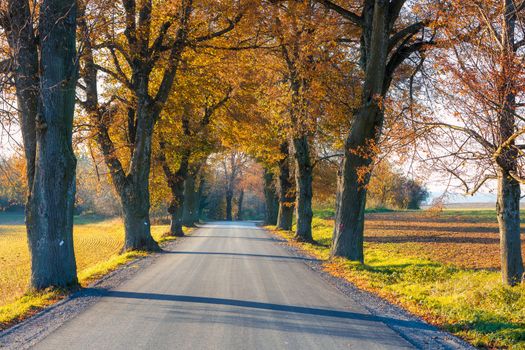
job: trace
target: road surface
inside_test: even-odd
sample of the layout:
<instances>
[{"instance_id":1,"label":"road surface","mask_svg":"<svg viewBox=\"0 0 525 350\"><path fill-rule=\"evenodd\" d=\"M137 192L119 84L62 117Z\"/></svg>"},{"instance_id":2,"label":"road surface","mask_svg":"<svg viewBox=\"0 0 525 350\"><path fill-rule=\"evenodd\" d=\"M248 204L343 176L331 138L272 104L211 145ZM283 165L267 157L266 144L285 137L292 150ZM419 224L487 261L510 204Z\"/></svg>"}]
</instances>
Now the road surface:
<instances>
[{"instance_id":1,"label":"road surface","mask_svg":"<svg viewBox=\"0 0 525 350\"><path fill-rule=\"evenodd\" d=\"M99 301L67 322L36 345L36 349L214 349L232 350L237 349L409 349L413 347L383 322L382 318L370 315L364 308L330 284L304 262L302 258L294 256L267 233L253 223L211 223L197 230L149 266L116 289L108 291Z\"/></svg>"}]
</instances>

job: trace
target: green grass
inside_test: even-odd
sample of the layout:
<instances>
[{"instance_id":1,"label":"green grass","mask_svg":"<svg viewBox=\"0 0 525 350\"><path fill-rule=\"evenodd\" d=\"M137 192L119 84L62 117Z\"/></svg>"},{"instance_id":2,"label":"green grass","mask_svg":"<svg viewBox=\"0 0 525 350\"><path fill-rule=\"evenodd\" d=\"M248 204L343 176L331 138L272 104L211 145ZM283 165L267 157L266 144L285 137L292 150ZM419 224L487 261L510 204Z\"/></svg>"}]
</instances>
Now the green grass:
<instances>
[{"instance_id":1,"label":"green grass","mask_svg":"<svg viewBox=\"0 0 525 350\"><path fill-rule=\"evenodd\" d=\"M324 266L331 273L348 280L360 287L373 292L395 303L400 304L410 311L480 347L525 349L525 286L507 287L501 283L500 274L494 271L462 269L427 259L423 259L404 255L398 252L393 243L377 244L365 243L365 264L360 264L344 259L329 260L329 248L334 222L317 217L313 221L313 238L319 244L293 243L312 255L325 261ZM275 231L280 235L289 240L293 239L291 232ZM482 212L481 217L488 217L489 213ZM472 220L477 220L477 216L473 216ZM468 216L468 212L460 214Z\"/></svg>"}]
</instances>

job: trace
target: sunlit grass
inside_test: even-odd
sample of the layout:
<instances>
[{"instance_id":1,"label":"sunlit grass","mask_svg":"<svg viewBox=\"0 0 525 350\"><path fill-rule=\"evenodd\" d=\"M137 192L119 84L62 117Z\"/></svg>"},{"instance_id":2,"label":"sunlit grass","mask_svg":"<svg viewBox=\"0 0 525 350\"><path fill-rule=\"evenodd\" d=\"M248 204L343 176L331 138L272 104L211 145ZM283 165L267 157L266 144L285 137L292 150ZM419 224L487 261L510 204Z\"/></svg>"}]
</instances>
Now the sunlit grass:
<instances>
[{"instance_id":1,"label":"sunlit grass","mask_svg":"<svg viewBox=\"0 0 525 350\"><path fill-rule=\"evenodd\" d=\"M405 254L395 247L395 243L374 244L365 243L365 261L363 265L340 258L329 261L329 249L333 228L333 221L313 218L313 237L318 244L292 243L324 262L325 269L337 276L347 279L361 288L371 291L423 317L428 321L460 336L477 346L499 348L525 349L525 286L507 287L502 284L499 272L491 270L465 269L434 261L428 258L420 258ZM292 241L293 236L291 232L275 231L282 237ZM483 213L487 218L489 213Z\"/></svg>"},{"instance_id":2,"label":"sunlit grass","mask_svg":"<svg viewBox=\"0 0 525 350\"><path fill-rule=\"evenodd\" d=\"M18 319L26 317L32 313L64 297L67 292L56 290L51 290L39 293L26 293L30 271L30 262L23 216L19 214L0 214L0 329ZM97 217L80 217L75 219L74 234L74 242L79 281L84 286L123 265L145 254L140 252L135 252L120 254L124 239L124 231L122 222L118 219L104 219ZM152 226L152 235L157 241L164 242L169 240L161 237L167 230L169 226Z\"/></svg>"}]
</instances>

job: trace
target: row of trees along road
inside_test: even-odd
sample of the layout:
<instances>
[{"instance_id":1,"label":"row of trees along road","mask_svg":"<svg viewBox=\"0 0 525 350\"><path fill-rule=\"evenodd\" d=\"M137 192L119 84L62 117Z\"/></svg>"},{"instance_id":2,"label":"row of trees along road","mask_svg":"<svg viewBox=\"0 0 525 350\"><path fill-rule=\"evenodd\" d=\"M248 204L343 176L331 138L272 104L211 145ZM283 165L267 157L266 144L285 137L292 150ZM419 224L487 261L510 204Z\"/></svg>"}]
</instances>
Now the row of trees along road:
<instances>
[{"instance_id":1,"label":"row of trees along road","mask_svg":"<svg viewBox=\"0 0 525 350\"><path fill-rule=\"evenodd\" d=\"M164 202L171 220L169 235L183 235L182 225L194 223L199 206L192 202L200 181L205 181L204 168L222 165L225 176L226 215L232 219L234 183L243 175L234 171L247 155L264 167L266 222L291 231L294 211L297 218L296 239L312 242L313 177L338 165L335 219L331 256L364 262L363 242L366 199L373 169L389 155L402 162L409 154L422 160L435 171L448 173L473 193L491 178L498 179L498 220L500 224L503 280L509 284L519 283L523 273L519 225L519 210L522 152L523 36L522 19L525 3L508 0L486 0L471 3L457 0L366 0L344 1L316 0L295 1L249 0L230 2L179 0L40 0L8 0L0 3L0 72L4 100L14 99L24 146L28 194L26 221L32 260L32 288L77 284L72 235L75 183L74 135L95 160L102 160L119 199L125 227L124 251L160 249L150 234L150 204ZM240 192L237 201L241 209L244 192ZM230 154L219 162L215 154Z\"/></svg>"}]
</instances>

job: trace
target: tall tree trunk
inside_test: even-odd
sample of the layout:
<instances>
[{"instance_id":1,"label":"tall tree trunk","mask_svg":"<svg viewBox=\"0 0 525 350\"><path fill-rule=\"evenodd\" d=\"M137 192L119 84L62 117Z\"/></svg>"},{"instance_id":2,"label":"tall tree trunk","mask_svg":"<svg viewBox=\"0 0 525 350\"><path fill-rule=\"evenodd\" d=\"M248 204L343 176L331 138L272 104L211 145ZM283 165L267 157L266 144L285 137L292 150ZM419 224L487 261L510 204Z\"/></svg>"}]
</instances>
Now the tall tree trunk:
<instances>
[{"instance_id":1,"label":"tall tree trunk","mask_svg":"<svg viewBox=\"0 0 525 350\"><path fill-rule=\"evenodd\" d=\"M75 89L77 77L76 56L76 0L44 0L41 7L39 28L41 57L40 66L41 70L40 93L42 104L36 120L36 153L34 178L30 192L26 221L29 247L31 254L31 288L42 289L51 286L65 286L78 284L73 242L73 217L75 193L76 163L72 145L72 131L75 100Z\"/></svg>"},{"instance_id":2,"label":"tall tree trunk","mask_svg":"<svg viewBox=\"0 0 525 350\"><path fill-rule=\"evenodd\" d=\"M504 11L502 32L501 75L505 79L499 79L500 85L498 89L500 100L502 106L497 119L498 123L499 141L501 150L495 157L498 168L498 182L497 215L499 225L500 239L501 268L503 282L509 285L516 285L522 281L524 270L521 248L520 225L520 184L512 175L517 173L519 152L516 147L514 137L516 128L516 79L514 75L516 62L516 39L515 35L517 16L515 2L510 0L503 0ZM502 147L504 143L507 143L506 147Z\"/></svg>"},{"instance_id":3,"label":"tall tree trunk","mask_svg":"<svg viewBox=\"0 0 525 350\"><path fill-rule=\"evenodd\" d=\"M297 219L295 239L308 242L313 241L311 224L313 215L312 208L312 169L309 146L308 136L310 132L308 124L310 119L308 107L309 103L305 93L309 87L310 79L301 73L304 68L305 62L302 61L303 69L299 69L297 65L299 58L299 51L298 42L293 42L290 47L283 44L281 50L284 59L288 67L288 78L290 83L291 95L291 101L289 113L292 126L291 137L294 150L296 190L297 198L296 215Z\"/></svg>"},{"instance_id":4,"label":"tall tree trunk","mask_svg":"<svg viewBox=\"0 0 525 350\"><path fill-rule=\"evenodd\" d=\"M155 251L161 250L157 242L151 237L151 227L149 215L150 206L149 177L151 161L152 134L155 120L156 120L155 112L141 108L136 112L147 114L136 117L138 121L136 130L137 136L128 176L122 178L118 176L112 176L113 180L118 191L122 207L125 231L125 241L122 251L132 251L136 250Z\"/></svg>"},{"instance_id":5,"label":"tall tree trunk","mask_svg":"<svg viewBox=\"0 0 525 350\"><path fill-rule=\"evenodd\" d=\"M131 251L136 250L155 251L160 249L157 244L153 239L151 235L150 227L149 208L150 210L149 200L140 197L146 193L145 185L137 184L137 186L129 186L126 190L128 194L121 196L121 201L125 232L125 241L122 251Z\"/></svg>"},{"instance_id":6,"label":"tall tree trunk","mask_svg":"<svg viewBox=\"0 0 525 350\"><path fill-rule=\"evenodd\" d=\"M361 50L365 73L361 106L353 116L351 129L345 145L345 154L342 166L342 172L339 184L339 191L332 245L331 255L345 257L351 260L363 262L364 220L367 190L366 189L370 176L370 167L375 156L375 147L381 134L384 115L382 109L382 102L391 80L391 76L386 76L387 56L389 49L389 31L392 21L389 14L389 2L375 0L365 7L363 14L366 24L363 30Z\"/></svg>"},{"instance_id":7,"label":"tall tree trunk","mask_svg":"<svg viewBox=\"0 0 525 350\"><path fill-rule=\"evenodd\" d=\"M182 155L179 166L176 172L172 172L167 162L165 154L166 152L164 142L160 142L159 160L161 164L171 192L171 197L168 211L171 220L170 225L170 231L165 235L179 237L184 236L184 233L182 225L183 211L183 206L185 199L185 181L188 175L189 159L191 154L189 150L185 150Z\"/></svg>"},{"instance_id":8,"label":"tall tree trunk","mask_svg":"<svg viewBox=\"0 0 525 350\"><path fill-rule=\"evenodd\" d=\"M241 189L239 195L237 205L237 215L236 220L240 221L243 220L243 207L244 193L244 189Z\"/></svg>"},{"instance_id":9,"label":"tall tree trunk","mask_svg":"<svg viewBox=\"0 0 525 350\"><path fill-rule=\"evenodd\" d=\"M204 176L201 175L201 179L200 180L196 205L197 210L195 211L195 215L194 222L199 222L202 217L203 217L203 212L206 205L206 199L204 194L205 186L205 180Z\"/></svg>"},{"instance_id":10,"label":"tall tree trunk","mask_svg":"<svg viewBox=\"0 0 525 350\"><path fill-rule=\"evenodd\" d=\"M338 183L338 189L335 224L331 252L331 256L342 256L354 261L364 262L363 242L364 238L364 227L367 187L370 177L370 169L373 159L373 155L360 154L353 151L361 145L367 145L367 140L376 138L376 130L382 123L382 112L379 108L371 107L358 111L358 115L354 120L351 136L347 139L345 157L342 166L342 173Z\"/></svg>"},{"instance_id":11,"label":"tall tree trunk","mask_svg":"<svg viewBox=\"0 0 525 350\"><path fill-rule=\"evenodd\" d=\"M169 181L169 185L171 192L172 196L168 210L170 217L170 229L167 235L172 236L180 237L184 236L182 217L183 217L183 205L185 198L184 190L185 174L179 170L171 181Z\"/></svg>"},{"instance_id":12,"label":"tall tree trunk","mask_svg":"<svg viewBox=\"0 0 525 350\"><path fill-rule=\"evenodd\" d=\"M195 223L195 212L198 211L197 204L197 198L198 194L195 190L195 174L191 173L187 177L184 184L184 195L183 214L182 221L184 226L189 227L193 227Z\"/></svg>"},{"instance_id":13,"label":"tall tree trunk","mask_svg":"<svg viewBox=\"0 0 525 350\"><path fill-rule=\"evenodd\" d=\"M291 177L290 170L289 147L288 142L284 142L280 145L281 153L284 157L279 161L279 205L277 223L277 227L278 229L290 231L292 229L295 198L295 189Z\"/></svg>"},{"instance_id":14,"label":"tall tree trunk","mask_svg":"<svg viewBox=\"0 0 525 350\"><path fill-rule=\"evenodd\" d=\"M265 168L264 173L264 185L265 207L265 224L270 225L276 225L277 221L279 206L279 198L275 188L274 181L274 174L269 170Z\"/></svg>"},{"instance_id":15,"label":"tall tree trunk","mask_svg":"<svg viewBox=\"0 0 525 350\"><path fill-rule=\"evenodd\" d=\"M232 211L233 190L227 189L226 194L226 219L227 221L231 221L233 220Z\"/></svg>"},{"instance_id":16,"label":"tall tree trunk","mask_svg":"<svg viewBox=\"0 0 525 350\"><path fill-rule=\"evenodd\" d=\"M510 285L515 285L521 282L524 272L521 248L520 225L520 184L507 172L501 170L498 176L497 216L499 225L500 239L501 267L503 282Z\"/></svg>"},{"instance_id":17,"label":"tall tree trunk","mask_svg":"<svg viewBox=\"0 0 525 350\"><path fill-rule=\"evenodd\" d=\"M313 178L311 161L310 158L309 145L307 135L293 140L294 147L297 195L297 206L296 210L297 220L295 236L297 240L309 242L313 240L312 235L312 228L311 226L313 214L312 209L312 182Z\"/></svg>"},{"instance_id":18,"label":"tall tree trunk","mask_svg":"<svg viewBox=\"0 0 525 350\"><path fill-rule=\"evenodd\" d=\"M129 168L126 172L118 155L117 149L109 134L110 123L114 105L99 103L97 79L98 70L93 59L93 46L91 42L90 28L85 19L79 21L85 50L82 59L85 63L82 72L85 84L86 100L82 104L96 128L96 140L102 152L122 205L125 227L125 238L124 251L137 250L146 250L157 251L161 249L151 236L149 213L150 204L149 189L149 177L151 161L151 150L153 130L171 91L178 69L182 54L187 44L187 37L189 30L189 20L193 8L191 0L181 2L178 18L178 28L174 39L166 49L167 60L163 68L158 64L160 46L165 42L166 31L162 31L155 40L151 40L151 13L154 2L146 0L137 4L133 1L124 1L122 6L126 19L124 34L126 47L134 58L129 64L129 76L125 78L128 83L123 86L128 89L126 96L130 97L131 107L127 109L129 123L127 133L131 157ZM158 90L154 93L149 83L153 71L160 73ZM118 68L116 75L128 75ZM119 59L114 55L115 61Z\"/></svg>"},{"instance_id":19,"label":"tall tree trunk","mask_svg":"<svg viewBox=\"0 0 525 350\"><path fill-rule=\"evenodd\" d=\"M170 229L166 236L173 236L180 237L184 236L182 217L183 217L183 204L185 199L184 188L184 180L177 180L170 186L172 197L168 208L168 212L170 215Z\"/></svg>"}]
</instances>

